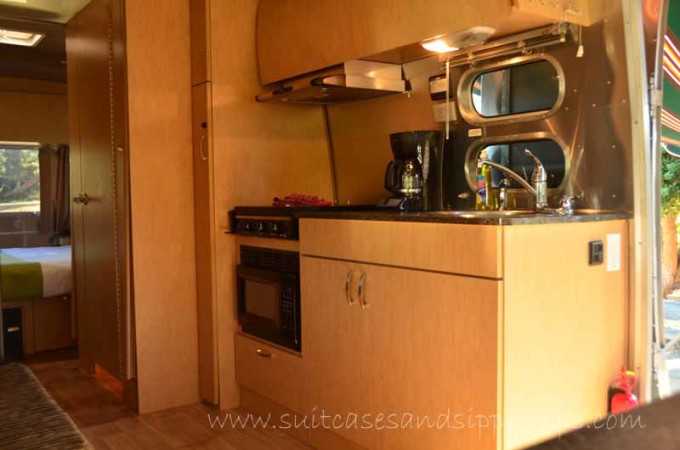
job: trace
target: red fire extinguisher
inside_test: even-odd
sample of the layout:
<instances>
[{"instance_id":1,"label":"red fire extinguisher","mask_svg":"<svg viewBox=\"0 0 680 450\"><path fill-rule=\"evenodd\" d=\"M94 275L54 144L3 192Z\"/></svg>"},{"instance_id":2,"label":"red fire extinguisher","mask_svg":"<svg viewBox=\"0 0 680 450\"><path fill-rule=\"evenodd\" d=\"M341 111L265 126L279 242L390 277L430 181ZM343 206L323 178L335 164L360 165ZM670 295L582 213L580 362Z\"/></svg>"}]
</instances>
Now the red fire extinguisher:
<instances>
[{"instance_id":1,"label":"red fire extinguisher","mask_svg":"<svg viewBox=\"0 0 680 450\"><path fill-rule=\"evenodd\" d=\"M638 398L633 394L632 390L637 383L637 377L635 371L628 371L622 366L620 375L617 381L617 388L620 391L612 396L611 405L611 413L614 414L621 413L636 408L639 404Z\"/></svg>"}]
</instances>

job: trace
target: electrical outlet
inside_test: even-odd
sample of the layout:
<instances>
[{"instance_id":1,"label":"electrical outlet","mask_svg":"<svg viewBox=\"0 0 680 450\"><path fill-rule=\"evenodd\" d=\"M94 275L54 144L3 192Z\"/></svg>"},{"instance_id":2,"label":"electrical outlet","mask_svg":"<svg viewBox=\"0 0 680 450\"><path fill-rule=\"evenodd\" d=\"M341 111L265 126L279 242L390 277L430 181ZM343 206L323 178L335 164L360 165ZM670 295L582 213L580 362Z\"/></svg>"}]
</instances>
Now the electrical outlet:
<instances>
[{"instance_id":1,"label":"electrical outlet","mask_svg":"<svg viewBox=\"0 0 680 450\"><path fill-rule=\"evenodd\" d=\"M440 102L432 105L433 119L435 123L446 123L446 110L447 102ZM453 121L457 121L457 113L455 105L455 102L451 101L448 103L449 107L449 120L453 122Z\"/></svg>"}]
</instances>

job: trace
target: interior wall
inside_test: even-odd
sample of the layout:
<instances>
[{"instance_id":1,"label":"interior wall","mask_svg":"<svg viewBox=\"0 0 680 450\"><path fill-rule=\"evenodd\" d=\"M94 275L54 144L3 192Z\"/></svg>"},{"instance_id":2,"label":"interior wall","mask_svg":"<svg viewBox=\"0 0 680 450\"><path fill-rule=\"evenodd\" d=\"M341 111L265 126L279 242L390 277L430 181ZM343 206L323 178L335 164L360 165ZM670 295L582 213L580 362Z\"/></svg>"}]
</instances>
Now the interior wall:
<instances>
[{"instance_id":1,"label":"interior wall","mask_svg":"<svg viewBox=\"0 0 680 450\"><path fill-rule=\"evenodd\" d=\"M228 211L237 205L271 205L273 197L295 192L313 194L328 199L332 199L332 191L329 156L322 109L318 107L259 104L253 98L264 90L260 85L256 56L256 22L257 0L211 1L211 42L214 176L216 241L217 302L220 393L220 405L224 408L238 405L238 394L234 372L234 333L237 329L235 313L234 275L235 245L233 235L224 233L229 229Z\"/></svg>"},{"instance_id":2,"label":"interior wall","mask_svg":"<svg viewBox=\"0 0 680 450\"><path fill-rule=\"evenodd\" d=\"M16 141L58 144L68 143L68 122L67 87L65 83L9 77L0 77L0 141ZM24 221L28 230L37 228L38 217L30 214L13 214L0 218L0 248L47 246L53 234L36 231L20 232ZM41 183L45 186L49 180L41 175Z\"/></svg>"},{"instance_id":3,"label":"interior wall","mask_svg":"<svg viewBox=\"0 0 680 450\"><path fill-rule=\"evenodd\" d=\"M375 204L380 199L392 195L384 187L384 176L386 167L392 156L390 145L389 134L404 131L441 129L442 125L434 123L429 90L429 76L441 73L441 64L435 56L404 64L403 69L406 77L412 84L412 95L393 95L361 102L334 105L328 107L335 163L339 204Z\"/></svg>"},{"instance_id":4,"label":"interior wall","mask_svg":"<svg viewBox=\"0 0 680 450\"><path fill-rule=\"evenodd\" d=\"M56 144L68 143L67 93L65 84L15 78L0 78L0 141L13 141L36 142Z\"/></svg>"},{"instance_id":5,"label":"interior wall","mask_svg":"<svg viewBox=\"0 0 680 450\"><path fill-rule=\"evenodd\" d=\"M198 360L193 203L190 57L189 42L189 3L185 0L126 1L126 38L129 128L132 257L137 356L137 368L140 414L198 401Z\"/></svg>"}]
</instances>

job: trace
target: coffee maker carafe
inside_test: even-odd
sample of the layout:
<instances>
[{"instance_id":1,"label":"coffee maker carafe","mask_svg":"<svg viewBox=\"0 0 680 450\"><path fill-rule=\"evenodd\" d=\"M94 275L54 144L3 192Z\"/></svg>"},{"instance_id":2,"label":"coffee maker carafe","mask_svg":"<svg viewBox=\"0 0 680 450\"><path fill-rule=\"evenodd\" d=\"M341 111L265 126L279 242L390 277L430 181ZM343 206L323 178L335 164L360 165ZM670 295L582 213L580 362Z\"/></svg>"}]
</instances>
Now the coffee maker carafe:
<instances>
[{"instance_id":1,"label":"coffee maker carafe","mask_svg":"<svg viewBox=\"0 0 680 450\"><path fill-rule=\"evenodd\" d=\"M395 206L402 210L419 211L441 209L441 165L440 161L442 137L441 131L410 131L390 134L391 147L394 158L387 166L385 177L385 188L396 195L383 201L382 206Z\"/></svg>"}]
</instances>

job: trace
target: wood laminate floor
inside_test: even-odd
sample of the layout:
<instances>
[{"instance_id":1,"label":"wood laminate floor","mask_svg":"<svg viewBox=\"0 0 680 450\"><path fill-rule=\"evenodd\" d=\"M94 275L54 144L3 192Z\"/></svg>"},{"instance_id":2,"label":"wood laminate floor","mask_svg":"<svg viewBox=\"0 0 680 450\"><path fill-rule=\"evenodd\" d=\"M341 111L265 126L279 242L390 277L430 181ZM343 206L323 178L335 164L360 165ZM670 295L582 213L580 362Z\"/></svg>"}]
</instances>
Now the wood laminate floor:
<instances>
[{"instance_id":1,"label":"wood laminate floor","mask_svg":"<svg viewBox=\"0 0 680 450\"><path fill-rule=\"evenodd\" d=\"M271 449L296 450L311 450L307 446L279 430L248 427L211 427L208 416L220 414L217 410L203 404L190 405L156 413L138 416L124 406L115 390L81 371L76 360L27 363L54 399L70 416L96 449L114 450L133 449L147 450L164 449L266 450ZM230 413L245 419L244 411L231 411Z\"/></svg>"}]
</instances>

